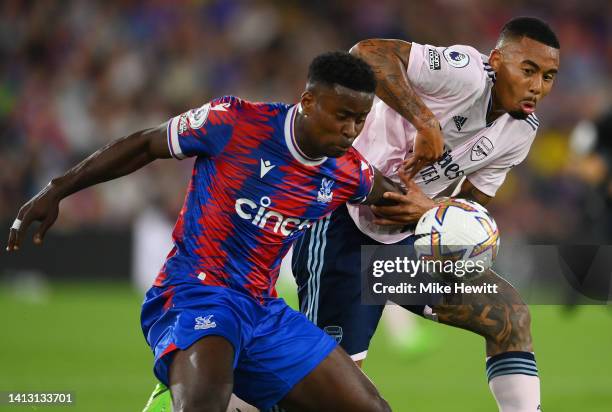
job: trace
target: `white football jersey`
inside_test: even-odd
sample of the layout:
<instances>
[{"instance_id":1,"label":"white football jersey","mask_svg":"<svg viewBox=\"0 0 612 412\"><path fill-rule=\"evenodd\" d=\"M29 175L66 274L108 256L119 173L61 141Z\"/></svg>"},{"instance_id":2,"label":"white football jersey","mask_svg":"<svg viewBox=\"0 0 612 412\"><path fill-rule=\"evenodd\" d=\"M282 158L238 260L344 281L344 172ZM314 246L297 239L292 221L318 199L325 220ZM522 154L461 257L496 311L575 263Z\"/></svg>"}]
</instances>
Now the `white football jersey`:
<instances>
[{"instance_id":1,"label":"white football jersey","mask_svg":"<svg viewBox=\"0 0 612 412\"><path fill-rule=\"evenodd\" d=\"M505 113L490 124L486 124L486 116L491 104L491 91L496 77L486 57L470 46L458 45L445 48L412 43L407 72L408 77L415 91L440 122L445 140L445 153L441 160L421 170L415 177L415 181L429 197L448 195L465 176L477 189L490 196L494 196L510 169L524 160L535 137L539 122L534 113L524 120L518 120ZM369 162L387 176L398 182L397 170L405 159L411 156L417 130L393 109L377 98L360 135L353 145ZM374 216L369 207L348 205L349 213L361 231L381 243L395 243L412 234L399 228L383 227L372 223Z\"/></svg>"}]
</instances>

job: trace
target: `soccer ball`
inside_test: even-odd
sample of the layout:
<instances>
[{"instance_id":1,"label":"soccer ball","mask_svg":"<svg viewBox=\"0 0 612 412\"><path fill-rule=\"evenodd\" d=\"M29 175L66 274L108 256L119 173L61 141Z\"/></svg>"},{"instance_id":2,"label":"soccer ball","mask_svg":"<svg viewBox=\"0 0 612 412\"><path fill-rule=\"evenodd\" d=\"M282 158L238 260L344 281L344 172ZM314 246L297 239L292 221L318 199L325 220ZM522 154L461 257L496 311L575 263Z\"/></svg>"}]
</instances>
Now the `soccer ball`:
<instances>
[{"instance_id":1,"label":"soccer ball","mask_svg":"<svg viewBox=\"0 0 612 412\"><path fill-rule=\"evenodd\" d=\"M430 264L425 265L425 271L438 280L449 282L458 282L474 280L483 274L487 269L491 267L497 255L500 241L498 228L493 218L484 207L477 203L469 200L452 198L440 203L425 213L418 222L415 232L417 239L414 244L415 250L418 258Z\"/></svg>"}]
</instances>

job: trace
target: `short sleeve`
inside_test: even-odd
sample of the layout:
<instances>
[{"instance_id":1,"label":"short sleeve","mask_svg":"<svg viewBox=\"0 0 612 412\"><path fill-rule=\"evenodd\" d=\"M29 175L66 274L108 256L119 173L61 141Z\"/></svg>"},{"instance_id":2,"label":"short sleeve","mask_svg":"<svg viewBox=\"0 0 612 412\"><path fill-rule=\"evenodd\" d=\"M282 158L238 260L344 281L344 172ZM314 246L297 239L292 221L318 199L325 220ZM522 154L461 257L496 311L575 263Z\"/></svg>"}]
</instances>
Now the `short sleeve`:
<instances>
[{"instance_id":1,"label":"short sleeve","mask_svg":"<svg viewBox=\"0 0 612 412\"><path fill-rule=\"evenodd\" d=\"M480 169L476 172L467 176L467 179L479 190L488 196L494 197L497 191L501 186L505 180L507 174L510 170L512 166L500 167L493 166Z\"/></svg>"},{"instance_id":2,"label":"short sleeve","mask_svg":"<svg viewBox=\"0 0 612 412\"><path fill-rule=\"evenodd\" d=\"M173 158L182 159L194 156L213 157L219 154L230 139L232 135L236 118L240 109L241 100L232 96L226 96L211 101L198 108L192 109L169 120L167 124L167 134L169 150Z\"/></svg>"},{"instance_id":3,"label":"short sleeve","mask_svg":"<svg viewBox=\"0 0 612 412\"><path fill-rule=\"evenodd\" d=\"M528 155L533 138L528 141L529 143L524 145L517 150L509 153L508 155L501 158L467 176L467 179L479 190L488 196L494 197L497 191L503 183L509 171L515 166L519 165Z\"/></svg>"},{"instance_id":4,"label":"short sleeve","mask_svg":"<svg viewBox=\"0 0 612 412\"><path fill-rule=\"evenodd\" d=\"M482 87L484 75L483 61L479 52L470 46L459 45L447 47L437 47L429 45L422 45L412 42L407 71L408 78L413 87L422 94L439 98L460 97L471 94Z\"/></svg>"},{"instance_id":5,"label":"short sleeve","mask_svg":"<svg viewBox=\"0 0 612 412\"><path fill-rule=\"evenodd\" d=\"M354 195L349 199L348 203L355 204L363 203L371 192L374 182L374 169L356 149L352 148L348 154L354 157L355 164L358 169L356 176L358 176L357 186Z\"/></svg>"}]
</instances>

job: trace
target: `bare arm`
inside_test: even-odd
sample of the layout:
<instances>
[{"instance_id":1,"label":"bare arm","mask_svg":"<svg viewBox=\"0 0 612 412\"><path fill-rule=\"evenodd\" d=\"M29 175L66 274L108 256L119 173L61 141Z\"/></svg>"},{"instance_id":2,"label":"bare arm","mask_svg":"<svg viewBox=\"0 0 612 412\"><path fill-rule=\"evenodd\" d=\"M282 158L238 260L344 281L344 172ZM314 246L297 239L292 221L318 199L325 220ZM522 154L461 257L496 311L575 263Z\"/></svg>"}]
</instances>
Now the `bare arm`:
<instances>
[{"instance_id":1,"label":"bare arm","mask_svg":"<svg viewBox=\"0 0 612 412\"><path fill-rule=\"evenodd\" d=\"M493 197L487 195L482 192L473 185L467 177L462 184L459 193L453 197L461 198L475 201L483 206L488 204Z\"/></svg>"},{"instance_id":2,"label":"bare arm","mask_svg":"<svg viewBox=\"0 0 612 412\"><path fill-rule=\"evenodd\" d=\"M401 187L390 179L384 176L378 169L374 168L374 180L371 192L363 203L369 205L388 206L397 204L396 201L384 197L385 192L389 192L403 194L404 192Z\"/></svg>"},{"instance_id":3,"label":"bare arm","mask_svg":"<svg viewBox=\"0 0 612 412\"><path fill-rule=\"evenodd\" d=\"M394 202L393 204L377 204L371 207L378 218L373 222L382 225L409 225L417 223L421 216L430 209L435 206L436 202L442 201L447 198L434 200L427 197L416 183L400 172L400 177L407 189L405 195L392 191L383 195L386 200ZM476 201L482 205L486 205L492 198L479 190L467 179L465 179L458 194L452 197L462 198Z\"/></svg>"},{"instance_id":4,"label":"bare arm","mask_svg":"<svg viewBox=\"0 0 612 412\"><path fill-rule=\"evenodd\" d=\"M52 180L50 184L55 192L62 198L93 185L129 174L141 168L156 159L171 157L167 144L166 135L166 124L154 128L142 130L113 141L97 151L68 171L62 176Z\"/></svg>"},{"instance_id":5,"label":"bare arm","mask_svg":"<svg viewBox=\"0 0 612 412\"><path fill-rule=\"evenodd\" d=\"M129 174L141 168L156 159L170 157L169 151L166 140L166 129L164 125L158 127L140 131L114 141L91 155L60 177L54 179L34 197L21 207L16 218L21 222L19 227L10 229L7 251L17 250L28 227L34 221L42 222L34 238L35 243L40 244L47 230L57 219L60 201L71 194L93 185Z\"/></svg>"},{"instance_id":6,"label":"bare arm","mask_svg":"<svg viewBox=\"0 0 612 412\"><path fill-rule=\"evenodd\" d=\"M413 157L406 166L409 177L413 177L420 169L436 160L442 155L444 143L438 120L415 92L407 76L407 69L411 47L411 43L400 40L378 39L370 39L359 42L351 49L350 53L363 59L371 66L375 74L377 81L376 95L388 105L409 121L416 129L418 133L415 142Z\"/></svg>"},{"instance_id":7,"label":"bare arm","mask_svg":"<svg viewBox=\"0 0 612 412\"><path fill-rule=\"evenodd\" d=\"M437 126L437 122L433 114L414 91L406 74L411 47L411 43L401 40L379 39L370 39L361 41L351 48L350 53L363 59L371 66L375 74L377 82L376 95L388 105L409 121L418 129Z\"/></svg>"}]
</instances>

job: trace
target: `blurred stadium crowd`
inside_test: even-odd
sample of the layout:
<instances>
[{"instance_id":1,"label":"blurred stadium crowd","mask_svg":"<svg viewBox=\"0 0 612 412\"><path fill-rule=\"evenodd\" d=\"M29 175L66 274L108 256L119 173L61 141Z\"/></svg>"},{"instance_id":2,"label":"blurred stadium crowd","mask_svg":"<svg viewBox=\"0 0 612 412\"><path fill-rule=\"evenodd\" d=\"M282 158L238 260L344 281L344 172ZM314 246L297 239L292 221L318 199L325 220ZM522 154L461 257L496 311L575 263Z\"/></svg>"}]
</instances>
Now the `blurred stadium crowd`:
<instances>
[{"instance_id":1,"label":"blurred stadium crowd","mask_svg":"<svg viewBox=\"0 0 612 412\"><path fill-rule=\"evenodd\" d=\"M296 102L303 87L308 63L318 52L349 48L358 41L369 37L391 37L438 45L469 44L488 54L504 21L519 15L534 15L546 19L557 32L561 42L561 69L554 90L537 111L542 126L527 162L513 172L491 207L505 236L521 234L531 241L550 242L566 240L608 244L612 233L612 163L609 150L610 121L597 123L610 111L612 84L612 2L605 0L447 0L413 1L394 0L280 1L231 0L65 1L60 2L7 0L0 3L0 221L9 225L19 206L52 178L110 140L145 127L154 126L177 114L219 95L232 94L255 100ZM83 192L65 200L57 230L89 226L122 227L148 206L155 205L174 217L181 204L192 161L160 161L130 178Z\"/></svg>"}]
</instances>

